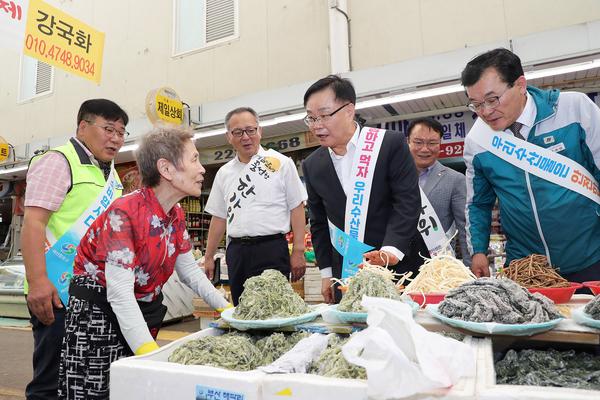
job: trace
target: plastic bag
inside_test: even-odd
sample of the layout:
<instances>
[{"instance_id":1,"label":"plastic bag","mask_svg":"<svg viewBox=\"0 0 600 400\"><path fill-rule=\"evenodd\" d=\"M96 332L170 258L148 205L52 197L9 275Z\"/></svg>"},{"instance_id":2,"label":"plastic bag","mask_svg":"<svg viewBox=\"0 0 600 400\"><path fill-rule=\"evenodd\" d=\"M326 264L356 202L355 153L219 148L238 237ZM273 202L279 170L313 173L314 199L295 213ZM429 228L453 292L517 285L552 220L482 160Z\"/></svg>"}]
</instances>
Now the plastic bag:
<instances>
[{"instance_id":1,"label":"plastic bag","mask_svg":"<svg viewBox=\"0 0 600 400\"><path fill-rule=\"evenodd\" d=\"M437 388L449 387L457 382L461 376L475 376L475 353L468 345L426 330L414 321L411 306L398 301L380 298L364 297L361 304L368 310L368 328L353 335L349 341L342 349L344 357L350 362L366 368L368 377L368 397L376 399L400 398Z\"/></svg>"}]
</instances>

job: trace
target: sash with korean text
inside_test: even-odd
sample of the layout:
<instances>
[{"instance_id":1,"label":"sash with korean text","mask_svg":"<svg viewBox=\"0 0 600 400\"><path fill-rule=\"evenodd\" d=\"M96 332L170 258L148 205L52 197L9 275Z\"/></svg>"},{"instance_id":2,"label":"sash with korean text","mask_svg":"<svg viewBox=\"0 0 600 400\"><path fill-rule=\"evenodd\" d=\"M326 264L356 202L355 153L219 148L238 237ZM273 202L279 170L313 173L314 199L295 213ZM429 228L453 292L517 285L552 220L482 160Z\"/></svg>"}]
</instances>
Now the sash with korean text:
<instances>
[{"instance_id":1,"label":"sash with korean text","mask_svg":"<svg viewBox=\"0 0 600 400\"><path fill-rule=\"evenodd\" d=\"M426 195L422 189L420 189L421 201L421 210L418 223L418 229L432 257L444 253L454 256L454 252L450 244L450 240L445 232L438 216Z\"/></svg>"},{"instance_id":2,"label":"sash with korean text","mask_svg":"<svg viewBox=\"0 0 600 400\"><path fill-rule=\"evenodd\" d=\"M582 195L600 205L600 193L597 181L588 170L575 161L560 154L500 131L494 131L482 122L479 127L469 133L468 137L483 148L502 159L527 172Z\"/></svg>"},{"instance_id":3,"label":"sash with korean text","mask_svg":"<svg viewBox=\"0 0 600 400\"><path fill-rule=\"evenodd\" d=\"M342 254L343 258L342 278L353 276L358 270L358 266L362 261L362 254L373 247L364 244L364 237L373 178L379 153L386 131L375 128L365 127L360 132L351 170L351 178L347 191L347 203L346 201L344 232L347 236L348 245ZM340 240L340 235L333 235L330 228L331 243L336 247Z\"/></svg>"},{"instance_id":4,"label":"sash with korean text","mask_svg":"<svg viewBox=\"0 0 600 400\"><path fill-rule=\"evenodd\" d=\"M61 300L66 307L68 304L68 299L69 295L68 290L70 281L73 271L73 265L76 254L77 247L90 226L99 215L106 210L116 197L117 190L122 189L121 185L117 179L115 169L113 168L101 193L70 228L61 236L57 240L47 227L46 232L46 247L45 252L46 268L49 280L54 284L57 289Z\"/></svg>"},{"instance_id":5,"label":"sash with korean text","mask_svg":"<svg viewBox=\"0 0 600 400\"><path fill-rule=\"evenodd\" d=\"M247 165L243 168L227 198L227 225L231 224L236 218L236 213L256 200L257 193L266 193L269 185L271 176L280 170L284 162L283 155L271 149L260 152L253 157Z\"/></svg>"}]
</instances>

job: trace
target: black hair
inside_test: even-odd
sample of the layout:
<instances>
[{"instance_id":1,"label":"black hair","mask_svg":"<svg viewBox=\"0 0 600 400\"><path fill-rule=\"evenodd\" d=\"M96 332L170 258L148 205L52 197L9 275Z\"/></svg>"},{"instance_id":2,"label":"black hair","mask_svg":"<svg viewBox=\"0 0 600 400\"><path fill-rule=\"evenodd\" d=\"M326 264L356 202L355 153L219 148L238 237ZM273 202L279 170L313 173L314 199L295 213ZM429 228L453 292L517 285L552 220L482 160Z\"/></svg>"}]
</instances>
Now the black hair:
<instances>
[{"instance_id":1,"label":"black hair","mask_svg":"<svg viewBox=\"0 0 600 400\"><path fill-rule=\"evenodd\" d=\"M478 82L485 70L489 68L494 68L498 73L501 79L510 86L521 76L524 74L520 58L512 52L504 48L498 48L479 55L467 63L461 74L461 82L464 87L469 87Z\"/></svg>"},{"instance_id":2,"label":"black hair","mask_svg":"<svg viewBox=\"0 0 600 400\"><path fill-rule=\"evenodd\" d=\"M440 138L442 137L443 133L443 128L440 122L433 118L429 117L423 117L425 118L420 118L412 120L409 124L407 130L407 135L409 138L413 130L418 124L424 125L439 134Z\"/></svg>"},{"instance_id":3,"label":"black hair","mask_svg":"<svg viewBox=\"0 0 600 400\"><path fill-rule=\"evenodd\" d=\"M112 101L107 99L91 99L83 102L80 107L77 117L77 123L78 127L82 120L89 120L94 117L99 116L109 121L115 121L122 120L123 125L127 125L129 120L127 113L118 105Z\"/></svg>"},{"instance_id":4,"label":"black hair","mask_svg":"<svg viewBox=\"0 0 600 400\"><path fill-rule=\"evenodd\" d=\"M311 95L327 88L331 88L333 90L336 100L340 100L355 104L356 102L356 94L353 86L349 79L342 78L336 75L328 75L328 76L318 80L309 87L305 93L304 98L304 105L305 107Z\"/></svg>"}]
</instances>

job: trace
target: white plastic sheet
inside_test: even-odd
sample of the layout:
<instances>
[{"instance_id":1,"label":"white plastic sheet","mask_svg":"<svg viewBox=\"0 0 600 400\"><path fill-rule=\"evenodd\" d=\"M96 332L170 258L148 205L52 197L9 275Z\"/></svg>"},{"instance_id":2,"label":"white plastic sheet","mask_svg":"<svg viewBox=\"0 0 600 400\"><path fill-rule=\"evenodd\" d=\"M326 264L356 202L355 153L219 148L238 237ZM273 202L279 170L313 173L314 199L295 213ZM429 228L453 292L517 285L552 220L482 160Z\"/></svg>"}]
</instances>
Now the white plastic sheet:
<instances>
[{"instance_id":1,"label":"white plastic sheet","mask_svg":"<svg viewBox=\"0 0 600 400\"><path fill-rule=\"evenodd\" d=\"M367 329L353 335L349 341L342 349L343 355L349 362L366 368L368 377L368 398L379 399L400 398L437 388L450 387L462 377L475 375L475 353L469 346L463 343L426 330L414 321L411 307L404 303L388 299L364 297L361 304L368 310Z\"/></svg>"}]
</instances>

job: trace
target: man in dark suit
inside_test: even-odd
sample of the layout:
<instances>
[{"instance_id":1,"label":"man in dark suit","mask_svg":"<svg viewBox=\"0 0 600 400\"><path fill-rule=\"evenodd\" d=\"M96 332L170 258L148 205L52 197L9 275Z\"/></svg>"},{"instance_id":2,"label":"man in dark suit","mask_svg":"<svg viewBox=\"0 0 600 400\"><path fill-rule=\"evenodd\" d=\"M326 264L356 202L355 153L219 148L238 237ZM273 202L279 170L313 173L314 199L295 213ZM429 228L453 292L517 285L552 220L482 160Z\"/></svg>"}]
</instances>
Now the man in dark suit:
<instances>
[{"instance_id":1,"label":"man in dark suit","mask_svg":"<svg viewBox=\"0 0 600 400\"><path fill-rule=\"evenodd\" d=\"M465 175L444 166L438 161L443 130L442 124L431 117L427 117L412 120L407 129L409 148L415 162L419 177L419 185L429 200L447 235L451 237L457 232L458 240L465 265L470 266L472 261L467 248L465 224L466 184Z\"/></svg>"},{"instance_id":2,"label":"man in dark suit","mask_svg":"<svg viewBox=\"0 0 600 400\"><path fill-rule=\"evenodd\" d=\"M322 293L326 302L333 302L334 297L340 298L338 291L334 294L331 288L331 277L341 278L342 258L331 244L328 226L328 221L343 231L345 227L346 211L346 199L352 188L352 166L359 138L360 128L355 121L355 110L356 94L350 81L331 74L315 83L305 92L304 103L307 113L305 123L322 145L303 162L303 171L308 193L308 204L313 244L322 279ZM377 249L364 254L369 263L384 265L386 260L397 272L416 271L423 261L419 254L429 256L428 251L417 229L421 201L416 168L402 133L387 131L381 144L371 184L365 189L371 195L366 216L366 224L363 242Z\"/></svg>"}]
</instances>

